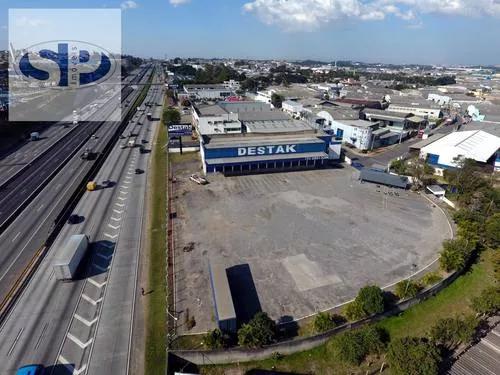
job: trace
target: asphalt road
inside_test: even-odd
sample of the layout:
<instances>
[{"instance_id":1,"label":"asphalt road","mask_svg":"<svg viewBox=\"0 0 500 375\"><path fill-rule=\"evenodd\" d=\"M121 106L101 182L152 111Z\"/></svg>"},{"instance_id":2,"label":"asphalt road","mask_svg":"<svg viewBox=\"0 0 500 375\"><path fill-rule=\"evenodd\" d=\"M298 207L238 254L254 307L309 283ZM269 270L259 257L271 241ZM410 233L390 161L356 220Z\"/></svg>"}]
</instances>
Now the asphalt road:
<instances>
[{"instance_id":1,"label":"asphalt road","mask_svg":"<svg viewBox=\"0 0 500 375\"><path fill-rule=\"evenodd\" d=\"M140 242L147 173L135 174L136 167L146 171L149 155L140 153L138 147L130 149L121 149L117 143L96 177L96 181L110 180L117 183L111 187L85 193L74 211L86 219L78 225L65 225L27 287L0 329L0 373L13 373L18 367L27 363L40 363L48 366L49 373L58 374L78 373L99 374L126 374L128 367L138 259L140 252ZM90 236L92 246L88 258L87 267L82 267L80 280L68 283L56 282L50 263L57 249L70 234L85 233ZM153 126L144 118L138 139L148 139L150 144L154 133ZM128 130L137 125L130 124Z\"/></svg>"},{"instance_id":2,"label":"asphalt road","mask_svg":"<svg viewBox=\"0 0 500 375\"><path fill-rule=\"evenodd\" d=\"M41 191L15 219L0 236L1 249L0 254L0 298L3 300L17 278L26 267L37 250L41 248L54 228L54 223L72 196L77 190L81 184L83 179L94 166L95 162L82 160L79 152L72 157L49 183L45 185ZM97 138L88 140L82 148L88 147L98 152L102 152L120 125L121 119L117 106L109 108L109 120L96 131ZM137 96L140 92L135 92L132 98ZM26 189L27 194L31 191Z\"/></svg>"}]
</instances>

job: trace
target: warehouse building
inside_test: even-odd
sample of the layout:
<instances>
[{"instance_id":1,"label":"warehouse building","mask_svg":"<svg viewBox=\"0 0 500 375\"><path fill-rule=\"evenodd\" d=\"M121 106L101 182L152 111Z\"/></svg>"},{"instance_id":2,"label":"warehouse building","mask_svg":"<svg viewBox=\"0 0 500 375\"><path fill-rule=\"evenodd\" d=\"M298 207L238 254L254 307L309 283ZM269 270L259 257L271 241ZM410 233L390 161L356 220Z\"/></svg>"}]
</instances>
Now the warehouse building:
<instances>
[{"instance_id":1,"label":"warehouse building","mask_svg":"<svg viewBox=\"0 0 500 375\"><path fill-rule=\"evenodd\" d=\"M441 174L444 169L457 167L457 161L461 159L470 159L474 160L480 165L499 171L500 169L500 137L481 130L471 130L467 131L454 132L443 137L421 148L420 153L420 157L426 159L428 163L436 167L437 173Z\"/></svg>"},{"instance_id":2,"label":"warehouse building","mask_svg":"<svg viewBox=\"0 0 500 375\"><path fill-rule=\"evenodd\" d=\"M194 100L223 100L231 96L235 96L235 91L231 88L225 85L197 84L185 84L184 87L184 93L189 99Z\"/></svg>"},{"instance_id":3,"label":"warehouse building","mask_svg":"<svg viewBox=\"0 0 500 375\"><path fill-rule=\"evenodd\" d=\"M217 325L220 330L226 333L235 333L237 329L237 319L232 296L225 266L221 264L213 263L209 263L209 271L211 287Z\"/></svg>"}]
</instances>

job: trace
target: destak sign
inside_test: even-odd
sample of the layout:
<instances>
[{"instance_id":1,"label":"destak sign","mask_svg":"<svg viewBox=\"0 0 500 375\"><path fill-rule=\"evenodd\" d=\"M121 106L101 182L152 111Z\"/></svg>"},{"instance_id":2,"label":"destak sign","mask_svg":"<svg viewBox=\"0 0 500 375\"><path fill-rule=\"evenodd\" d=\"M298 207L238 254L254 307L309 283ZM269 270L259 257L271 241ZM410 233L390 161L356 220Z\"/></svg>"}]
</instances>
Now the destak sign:
<instances>
[{"instance_id":1,"label":"destak sign","mask_svg":"<svg viewBox=\"0 0 500 375\"><path fill-rule=\"evenodd\" d=\"M296 144L290 145L278 145L280 146L272 145L268 146L246 147L242 147L238 148L238 156L247 156L264 155L285 154L296 153Z\"/></svg>"},{"instance_id":2,"label":"destak sign","mask_svg":"<svg viewBox=\"0 0 500 375\"><path fill-rule=\"evenodd\" d=\"M191 136L192 134L192 125L186 124L182 124L178 125L169 125L168 127L168 131L169 135L178 136Z\"/></svg>"}]
</instances>

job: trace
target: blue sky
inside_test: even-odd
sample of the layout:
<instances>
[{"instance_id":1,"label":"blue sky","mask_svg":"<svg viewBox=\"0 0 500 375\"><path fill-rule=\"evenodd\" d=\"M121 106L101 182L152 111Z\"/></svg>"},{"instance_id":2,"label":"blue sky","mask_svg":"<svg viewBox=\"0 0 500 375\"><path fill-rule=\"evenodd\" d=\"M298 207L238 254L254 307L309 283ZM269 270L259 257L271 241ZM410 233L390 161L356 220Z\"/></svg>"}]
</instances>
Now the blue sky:
<instances>
[{"instance_id":1,"label":"blue sky","mask_svg":"<svg viewBox=\"0 0 500 375\"><path fill-rule=\"evenodd\" d=\"M376 62L444 64L500 64L500 2L496 0L133 0L43 0L0 0L0 48L7 48L7 16L9 7L23 8L48 8L67 8L69 3L75 8L123 8L123 52L146 57L173 57L177 56L306 59L319 59L323 60L348 59Z\"/></svg>"}]
</instances>

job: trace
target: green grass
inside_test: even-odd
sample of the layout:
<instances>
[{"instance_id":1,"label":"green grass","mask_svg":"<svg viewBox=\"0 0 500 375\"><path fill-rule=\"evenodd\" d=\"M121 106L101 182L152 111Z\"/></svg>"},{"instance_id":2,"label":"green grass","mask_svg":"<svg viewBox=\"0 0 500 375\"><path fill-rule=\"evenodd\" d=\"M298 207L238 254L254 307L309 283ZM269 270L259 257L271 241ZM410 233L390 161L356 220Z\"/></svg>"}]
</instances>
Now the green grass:
<instances>
[{"instance_id":1,"label":"green grass","mask_svg":"<svg viewBox=\"0 0 500 375\"><path fill-rule=\"evenodd\" d=\"M447 288L435 296L417 305L398 316L387 319L378 324L387 330L392 338L407 336L424 336L432 325L439 319L457 315L474 313L470 307L471 300L480 294L482 290L494 284L493 265L493 250L488 250L483 253L479 262L473 265L471 269L465 274L461 276Z\"/></svg>"},{"instance_id":2,"label":"green grass","mask_svg":"<svg viewBox=\"0 0 500 375\"><path fill-rule=\"evenodd\" d=\"M435 296L415 306L398 316L387 319L377 324L389 332L391 339L404 336L424 336L432 325L439 319L452 316L471 313L470 302L474 297L479 295L483 289L495 284L494 269L494 250L488 250L483 253L479 262L447 288ZM269 370L273 368L277 371L319 374L365 374L367 370L374 370L380 367L382 360L374 357L370 358L371 366L367 361L359 367L353 367L342 363L337 357L332 347L332 343L335 338L331 338L326 344L314 349L285 357L279 360L272 359L256 362L251 362L237 365L215 366L206 366L201 369L201 374L212 375L221 375L229 369L241 368L246 370L255 369Z\"/></svg>"},{"instance_id":3,"label":"green grass","mask_svg":"<svg viewBox=\"0 0 500 375\"><path fill-rule=\"evenodd\" d=\"M148 300L146 322L145 374L165 374L166 366L166 295L167 291L166 280L166 231L167 221L166 212L168 160L167 150L162 147L169 141L166 127L160 124L156 141L152 156L152 175L151 180L152 184L151 205L149 270L148 274L149 289L156 291L148 295Z\"/></svg>"}]
</instances>

